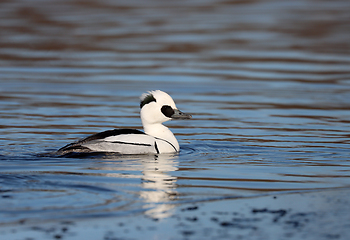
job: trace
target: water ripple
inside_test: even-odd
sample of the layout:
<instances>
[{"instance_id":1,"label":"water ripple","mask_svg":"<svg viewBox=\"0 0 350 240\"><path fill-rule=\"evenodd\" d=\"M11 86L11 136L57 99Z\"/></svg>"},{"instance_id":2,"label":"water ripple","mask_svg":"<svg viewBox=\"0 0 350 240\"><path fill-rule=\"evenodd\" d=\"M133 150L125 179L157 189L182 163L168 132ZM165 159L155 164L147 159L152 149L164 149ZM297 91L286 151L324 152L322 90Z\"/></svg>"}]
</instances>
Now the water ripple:
<instances>
[{"instance_id":1,"label":"water ripple","mask_svg":"<svg viewBox=\"0 0 350 240\"><path fill-rule=\"evenodd\" d=\"M215 1L130 1L123 3L116 1L50 1L46 5L36 0L14 0L0 2L0 91L0 148L0 225L28 220L45 220L142 214L153 219L168 218L180 204L240 198L244 200L280 194L349 188L350 70L348 18L349 1L338 0L327 3L323 1ZM170 93L180 109L193 115L192 121L165 123L175 134L181 144L181 153L174 155L140 156L98 155L85 157L59 158L44 153L52 152L68 143L97 132L115 128L142 128L139 116L139 94L151 89L161 89Z\"/></svg>"}]
</instances>

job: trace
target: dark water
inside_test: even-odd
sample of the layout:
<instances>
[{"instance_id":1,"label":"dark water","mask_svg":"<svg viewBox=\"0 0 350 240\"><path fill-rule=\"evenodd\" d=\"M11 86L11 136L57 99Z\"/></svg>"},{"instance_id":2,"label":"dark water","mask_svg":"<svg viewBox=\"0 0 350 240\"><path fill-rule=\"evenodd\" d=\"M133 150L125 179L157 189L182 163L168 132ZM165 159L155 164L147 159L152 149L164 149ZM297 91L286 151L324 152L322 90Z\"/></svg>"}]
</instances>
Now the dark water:
<instances>
[{"instance_id":1,"label":"dark water","mask_svg":"<svg viewBox=\"0 0 350 240\"><path fill-rule=\"evenodd\" d=\"M212 200L211 209L220 206L223 198L271 196L277 193L300 192L321 189L348 189L350 185L350 27L350 2L345 0L329 1L313 0L287 1L67 1L10 0L0 3L0 213L0 225L36 220L68 219L110 216L145 216L157 219L167 219L182 204ZM169 93L180 109L193 115L191 121L172 121L167 124L178 138L182 150L179 155L111 157L95 157L80 159L41 157L36 154L55 150L70 142L93 133L114 128L141 128L138 98L144 91L160 89Z\"/></svg>"}]
</instances>

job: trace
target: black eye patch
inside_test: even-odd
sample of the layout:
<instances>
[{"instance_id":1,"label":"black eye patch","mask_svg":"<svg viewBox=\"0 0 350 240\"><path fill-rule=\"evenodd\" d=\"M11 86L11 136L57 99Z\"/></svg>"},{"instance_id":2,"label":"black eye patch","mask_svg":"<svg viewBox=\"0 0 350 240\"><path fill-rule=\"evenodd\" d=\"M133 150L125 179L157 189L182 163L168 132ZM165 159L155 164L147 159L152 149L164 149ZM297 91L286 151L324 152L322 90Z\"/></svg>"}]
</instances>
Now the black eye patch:
<instances>
[{"instance_id":1,"label":"black eye patch","mask_svg":"<svg viewBox=\"0 0 350 240\"><path fill-rule=\"evenodd\" d=\"M156 102L156 100L153 96L152 94L148 95L143 99L144 100L140 102L140 108L141 108L145 105L153 101Z\"/></svg>"},{"instance_id":2,"label":"black eye patch","mask_svg":"<svg viewBox=\"0 0 350 240\"><path fill-rule=\"evenodd\" d=\"M163 105L165 106L162 106L161 111L166 117L171 118L171 117L174 113L174 110L172 109L173 108L167 105Z\"/></svg>"}]
</instances>

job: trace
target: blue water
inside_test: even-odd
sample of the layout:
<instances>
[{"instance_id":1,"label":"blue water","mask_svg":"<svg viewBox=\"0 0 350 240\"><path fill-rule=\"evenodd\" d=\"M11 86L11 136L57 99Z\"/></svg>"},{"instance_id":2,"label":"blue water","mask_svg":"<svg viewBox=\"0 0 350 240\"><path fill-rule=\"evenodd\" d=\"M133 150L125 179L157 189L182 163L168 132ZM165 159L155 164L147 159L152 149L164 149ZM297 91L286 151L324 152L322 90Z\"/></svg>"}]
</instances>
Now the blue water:
<instances>
[{"instance_id":1,"label":"blue water","mask_svg":"<svg viewBox=\"0 0 350 240\"><path fill-rule=\"evenodd\" d=\"M34 0L26 1L17 0L1 3L0 70L0 226L34 221L141 215L157 219L167 219L182 204L216 200L218 207L224 198L274 195L279 193L312 191L316 189L348 189L350 185L350 68L349 1L296 1L290 2L268 1L247 2L197 1L175 2L100 1L96 2L50 1L44 4ZM182 150L178 155L142 156L93 156L86 158L58 158L39 155L57 149L87 135L115 128L142 128L139 116L139 97L143 92L157 89L166 91L173 97L179 109L192 114L193 119L186 121L171 121L166 124L175 134Z\"/></svg>"}]
</instances>

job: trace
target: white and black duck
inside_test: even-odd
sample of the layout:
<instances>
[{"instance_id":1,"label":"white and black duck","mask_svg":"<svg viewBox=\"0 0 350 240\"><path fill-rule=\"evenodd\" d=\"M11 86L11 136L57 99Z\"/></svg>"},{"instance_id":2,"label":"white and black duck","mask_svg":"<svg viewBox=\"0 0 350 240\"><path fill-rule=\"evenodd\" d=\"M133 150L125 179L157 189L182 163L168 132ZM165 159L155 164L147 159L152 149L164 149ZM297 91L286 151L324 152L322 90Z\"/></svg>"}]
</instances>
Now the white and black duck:
<instances>
[{"instance_id":1,"label":"white and black duck","mask_svg":"<svg viewBox=\"0 0 350 240\"><path fill-rule=\"evenodd\" d=\"M92 135L73 143L67 145L57 151L56 154L61 155L87 153L108 153L131 154L148 154L171 153L179 152L180 149L179 144L173 133L165 126L161 123L174 119L190 119L191 115L182 112L178 110L172 98L166 93L159 90L155 90L141 95L140 100L140 114L144 132L134 129L116 129L106 131Z\"/></svg>"}]
</instances>

